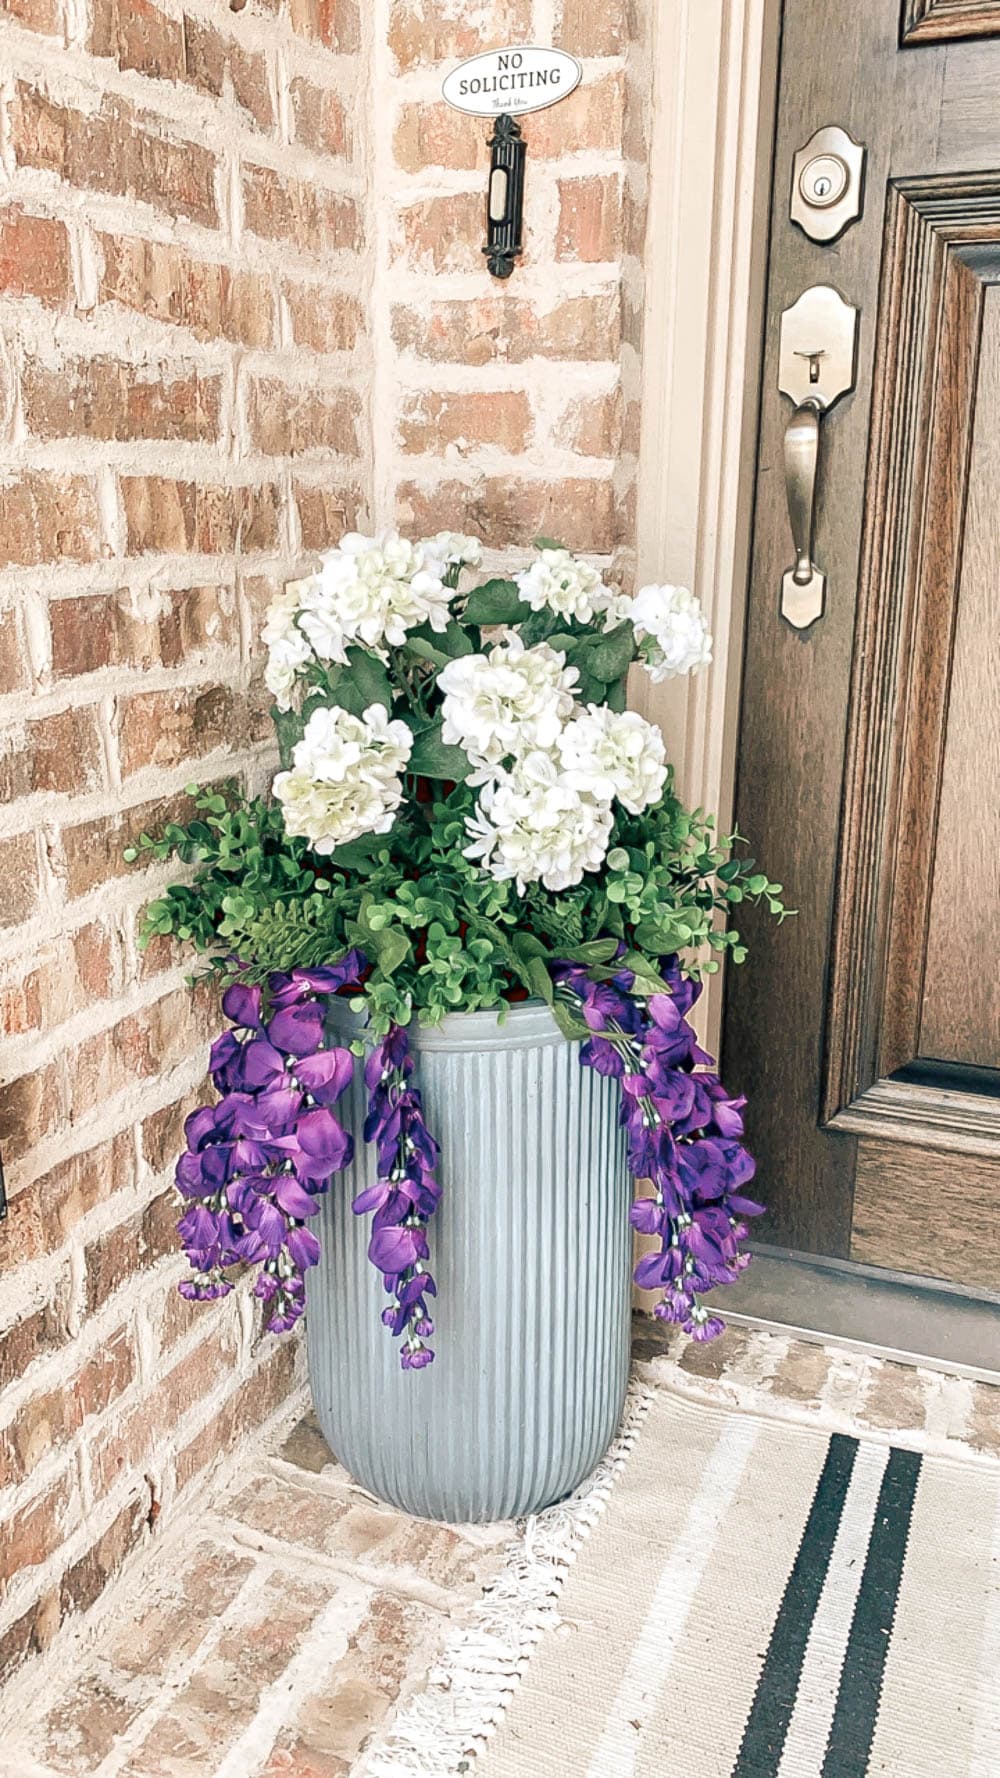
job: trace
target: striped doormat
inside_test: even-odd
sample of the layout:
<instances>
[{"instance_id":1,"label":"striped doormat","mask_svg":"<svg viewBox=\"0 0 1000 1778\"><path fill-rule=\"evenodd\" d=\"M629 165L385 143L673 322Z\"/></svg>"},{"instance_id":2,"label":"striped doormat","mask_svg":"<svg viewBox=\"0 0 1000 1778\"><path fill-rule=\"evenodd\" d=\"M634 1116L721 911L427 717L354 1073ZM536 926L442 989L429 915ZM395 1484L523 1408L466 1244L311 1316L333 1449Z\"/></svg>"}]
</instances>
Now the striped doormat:
<instances>
[{"instance_id":1,"label":"striped doormat","mask_svg":"<svg viewBox=\"0 0 1000 1778\"><path fill-rule=\"evenodd\" d=\"M559 1626L548 1631L529 1662L498 1731L471 1768L480 1778L839 1778L1000 1778L1000 1466L969 1463L703 1406L658 1393L606 1510L579 1553L558 1599Z\"/></svg>"}]
</instances>

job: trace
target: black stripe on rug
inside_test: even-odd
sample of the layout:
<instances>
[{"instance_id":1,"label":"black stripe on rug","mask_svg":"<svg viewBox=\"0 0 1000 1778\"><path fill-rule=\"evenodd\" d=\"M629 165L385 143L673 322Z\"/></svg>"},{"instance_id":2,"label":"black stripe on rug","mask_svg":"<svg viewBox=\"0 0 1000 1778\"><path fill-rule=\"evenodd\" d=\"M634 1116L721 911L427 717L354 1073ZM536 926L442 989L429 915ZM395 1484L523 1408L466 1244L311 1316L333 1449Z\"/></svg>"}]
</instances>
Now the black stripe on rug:
<instances>
[{"instance_id":1,"label":"black stripe on rug","mask_svg":"<svg viewBox=\"0 0 1000 1778\"><path fill-rule=\"evenodd\" d=\"M796 1556L778 1611L731 1778L775 1778L788 1732L811 1626L825 1581L858 1449L858 1440L837 1433L831 1437L825 1461Z\"/></svg>"},{"instance_id":2,"label":"black stripe on rug","mask_svg":"<svg viewBox=\"0 0 1000 1778\"><path fill-rule=\"evenodd\" d=\"M921 1463L920 1453L892 1448L883 1477L846 1651L821 1778L858 1778L866 1772L877 1719L881 1690L903 1569Z\"/></svg>"}]
</instances>

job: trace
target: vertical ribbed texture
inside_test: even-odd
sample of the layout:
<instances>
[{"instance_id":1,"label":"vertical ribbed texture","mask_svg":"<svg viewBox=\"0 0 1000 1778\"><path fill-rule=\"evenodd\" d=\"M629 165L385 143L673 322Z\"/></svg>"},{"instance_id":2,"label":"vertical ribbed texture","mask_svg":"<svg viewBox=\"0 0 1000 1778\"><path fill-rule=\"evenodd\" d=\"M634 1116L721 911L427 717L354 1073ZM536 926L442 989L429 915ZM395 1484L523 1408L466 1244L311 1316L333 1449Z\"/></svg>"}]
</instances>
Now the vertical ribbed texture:
<instances>
[{"instance_id":1,"label":"vertical ribbed texture","mask_svg":"<svg viewBox=\"0 0 1000 1778\"><path fill-rule=\"evenodd\" d=\"M355 1218L349 1206L354 1195L376 1179L374 1152L363 1143L364 1091L360 1070L341 1111L358 1142L354 1167L333 1183L321 1215L322 1263L308 1278L308 1348L315 1409L332 1448L354 1477L379 1496L417 1515L456 1521L487 1521L535 1511L570 1492L604 1454L621 1415L628 1375L631 1241L625 1145L617 1124L619 1085L579 1066L577 1046L565 1042L544 1006L514 1007L502 1028L492 1015L456 1015L435 1032L410 1028L428 1125L441 1144L442 1203L430 1227L431 1270L438 1283L434 1364L417 1374L400 1371L398 1344L379 1320L387 1299L366 1254L371 1218ZM350 1015L336 1010L343 1041Z\"/></svg>"}]
</instances>

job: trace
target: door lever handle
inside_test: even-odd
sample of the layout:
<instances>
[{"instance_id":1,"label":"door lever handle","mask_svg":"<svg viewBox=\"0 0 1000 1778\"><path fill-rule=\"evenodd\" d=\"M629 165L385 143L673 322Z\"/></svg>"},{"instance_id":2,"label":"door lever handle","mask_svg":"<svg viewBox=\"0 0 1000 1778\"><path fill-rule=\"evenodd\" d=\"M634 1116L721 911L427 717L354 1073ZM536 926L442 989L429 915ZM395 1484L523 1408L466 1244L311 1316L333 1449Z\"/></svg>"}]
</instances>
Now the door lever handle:
<instances>
[{"instance_id":1,"label":"door lever handle","mask_svg":"<svg viewBox=\"0 0 1000 1778\"><path fill-rule=\"evenodd\" d=\"M797 407L785 431L784 452L787 500L796 559L792 574L796 587L807 587L816 573L812 558L816 483L819 451L820 423L819 410L814 401L807 400Z\"/></svg>"},{"instance_id":2,"label":"door lever handle","mask_svg":"<svg viewBox=\"0 0 1000 1778\"><path fill-rule=\"evenodd\" d=\"M787 502L796 562L783 576L780 610L786 621L796 629L805 630L823 615L827 577L814 561L814 522L822 414L853 386L858 313L829 286L817 286L807 291L782 316L779 355L779 388L795 405L783 437Z\"/></svg>"}]
</instances>

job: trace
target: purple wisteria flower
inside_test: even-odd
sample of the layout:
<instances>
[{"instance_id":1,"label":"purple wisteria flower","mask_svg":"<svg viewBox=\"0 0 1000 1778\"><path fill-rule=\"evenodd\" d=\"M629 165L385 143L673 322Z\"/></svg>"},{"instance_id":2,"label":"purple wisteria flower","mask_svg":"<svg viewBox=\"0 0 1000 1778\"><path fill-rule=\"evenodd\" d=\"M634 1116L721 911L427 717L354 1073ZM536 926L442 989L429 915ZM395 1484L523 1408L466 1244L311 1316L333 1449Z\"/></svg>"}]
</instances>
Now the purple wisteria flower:
<instances>
[{"instance_id":1,"label":"purple wisteria flower","mask_svg":"<svg viewBox=\"0 0 1000 1778\"><path fill-rule=\"evenodd\" d=\"M387 1293L394 1299L381 1318L394 1336L404 1336L400 1362L404 1369L421 1369L433 1361L433 1351L424 1343L434 1330L427 1299L436 1296L436 1285L427 1267L429 1255L426 1226L442 1195L435 1176L440 1150L425 1124L421 1093L412 1083L414 1065L405 1028L395 1025L371 1052L364 1071L370 1101L363 1135L376 1146L379 1179L352 1201L355 1214L374 1212L368 1253L371 1261L382 1274Z\"/></svg>"},{"instance_id":2,"label":"purple wisteria flower","mask_svg":"<svg viewBox=\"0 0 1000 1778\"><path fill-rule=\"evenodd\" d=\"M268 1328L275 1333L289 1330L304 1312L304 1272L319 1261L319 1242L306 1224L318 1211L318 1198L352 1158L353 1142L332 1111L354 1076L351 1051L325 1045L322 998L356 982L366 966L361 952L352 951L333 967L271 975L266 988L234 982L223 995L223 1010L234 1026L212 1045L209 1070L221 1097L216 1105L199 1108L185 1120L186 1149L176 1165L176 1185L187 1205L177 1228L194 1273L178 1287L191 1300L217 1299L232 1290L231 1268L249 1263L260 1267L254 1290L269 1306Z\"/></svg>"},{"instance_id":3,"label":"purple wisteria flower","mask_svg":"<svg viewBox=\"0 0 1000 1778\"><path fill-rule=\"evenodd\" d=\"M660 1239L659 1251L645 1255L636 1266L635 1281L641 1288L663 1291L653 1315L677 1324L698 1341L710 1340L724 1331L724 1322L706 1308L699 1298L719 1285L734 1283L751 1258L740 1245L747 1235L746 1218L762 1213L762 1207L743 1192L756 1171L754 1161L742 1143L744 1099L729 1096L715 1072L713 1059L700 1047L687 1017L700 992L700 985L683 976L676 957L667 962L663 974L669 990L643 1000L633 993L634 976L624 969L607 981L594 984L583 967L561 962L552 971L558 993L577 1007L592 1035L581 1045L581 1063L622 1081L621 1121L626 1131L629 1167L637 1181L650 1181L655 1196L637 1199L629 1213L633 1228Z\"/></svg>"}]
</instances>

